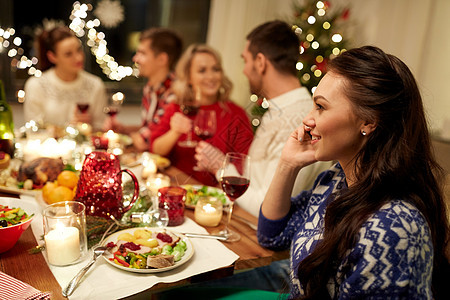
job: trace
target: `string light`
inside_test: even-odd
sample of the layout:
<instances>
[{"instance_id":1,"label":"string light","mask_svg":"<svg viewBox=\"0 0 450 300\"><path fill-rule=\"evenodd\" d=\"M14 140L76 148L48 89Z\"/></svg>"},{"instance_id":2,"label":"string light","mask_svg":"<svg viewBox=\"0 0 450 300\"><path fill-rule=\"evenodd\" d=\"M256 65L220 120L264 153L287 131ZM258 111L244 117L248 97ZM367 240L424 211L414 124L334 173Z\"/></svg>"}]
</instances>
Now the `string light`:
<instances>
[{"instance_id":1,"label":"string light","mask_svg":"<svg viewBox=\"0 0 450 300\"><path fill-rule=\"evenodd\" d=\"M70 17L71 22L68 27L80 38L86 36L86 43L89 47L91 52L96 58L97 64L101 67L102 71L109 78L113 80L119 81L128 76L138 76L138 70L136 67L124 66L118 64L113 57L109 55L106 38L104 33L96 30L101 24L99 19L86 20L93 8L91 4L82 4L78 1L74 2ZM43 73L35 67L39 60L35 57L29 58L23 55L24 51L21 47L22 41L21 37L14 37L15 33L15 28L7 28L5 29L0 27L0 53L7 51L7 55L12 58L11 63L11 67L19 69L28 69L28 74L32 76L40 77Z\"/></svg>"}]
</instances>

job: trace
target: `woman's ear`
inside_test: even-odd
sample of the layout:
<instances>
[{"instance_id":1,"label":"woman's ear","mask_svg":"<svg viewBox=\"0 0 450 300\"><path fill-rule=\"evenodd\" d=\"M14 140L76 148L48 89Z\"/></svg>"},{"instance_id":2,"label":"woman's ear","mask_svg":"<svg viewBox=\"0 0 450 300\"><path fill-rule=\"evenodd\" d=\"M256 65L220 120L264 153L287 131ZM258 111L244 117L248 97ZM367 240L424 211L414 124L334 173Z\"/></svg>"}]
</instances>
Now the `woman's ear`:
<instances>
[{"instance_id":1,"label":"woman's ear","mask_svg":"<svg viewBox=\"0 0 450 300\"><path fill-rule=\"evenodd\" d=\"M47 54L46 52L48 60L53 64L56 64L57 60L55 53L52 51L47 51Z\"/></svg>"},{"instance_id":2,"label":"woman's ear","mask_svg":"<svg viewBox=\"0 0 450 300\"><path fill-rule=\"evenodd\" d=\"M372 122L366 121L361 127L360 131L366 133L362 135L370 134L376 129L377 125L377 123L376 122Z\"/></svg>"}]
</instances>

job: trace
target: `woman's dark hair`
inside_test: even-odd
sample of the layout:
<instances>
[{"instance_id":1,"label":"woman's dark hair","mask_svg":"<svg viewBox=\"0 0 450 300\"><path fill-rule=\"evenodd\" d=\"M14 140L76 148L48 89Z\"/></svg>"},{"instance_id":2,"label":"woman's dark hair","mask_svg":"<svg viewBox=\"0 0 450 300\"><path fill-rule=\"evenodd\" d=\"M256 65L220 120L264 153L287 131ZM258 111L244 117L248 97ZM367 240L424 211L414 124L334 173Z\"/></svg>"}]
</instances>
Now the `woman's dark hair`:
<instances>
[{"instance_id":1,"label":"woman's dark hair","mask_svg":"<svg viewBox=\"0 0 450 300\"><path fill-rule=\"evenodd\" d=\"M54 64L50 62L47 56L47 52L50 51L55 52L56 44L61 41L67 38L76 37L75 33L67 27L63 26L53 28L49 31L44 30L38 38L38 55L39 67L42 72L52 67Z\"/></svg>"},{"instance_id":2,"label":"woman's dark hair","mask_svg":"<svg viewBox=\"0 0 450 300\"><path fill-rule=\"evenodd\" d=\"M170 29L164 28L154 27L156 28L150 28L142 32L140 37L140 41L147 40L151 40L151 48L156 55L160 53L167 53L169 60L169 69L174 70L177 62L180 57L182 52L183 44L181 37L174 31Z\"/></svg>"},{"instance_id":3,"label":"woman's dark hair","mask_svg":"<svg viewBox=\"0 0 450 300\"><path fill-rule=\"evenodd\" d=\"M409 202L421 212L429 225L434 251L432 281L432 290L434 299L448 299L449 262L445 254L449 236L449 227L443 195L443 171L434 158L421 96L415 80L409 68L397 57L384 53L381 49L371 46L367 46L347 51L329 62L328 71L344 78L343 91L352 104L356 115L364 120L374 121L377 125L376 129L369 135L366 143L355 157L355 171L357 182L339 195L327 206L323 239L309 256L298 265L298 275L307 295L302 299L329 299L326 286L330 279L336 272L332 267L345 258L348 250L355 246L359 231L366 220L384 204L395 199L401 199Z\"/></svg>"},{"instance_id":4,"label":"woman's dark hair","mask_svg":"<svg viewBox=\"0 0 450 300\"><path fill-rule=\"evenodd\" d=\"M296 64L299 58L299 48L300 44L299 39L292 29L291 26L284 22L276 20L261 24L249 33L246 38L250 42L248 50L252 55L254 59L258 53L264 54L269 60L277 71L287 74L297 76Z\"/></svg>"}]
</instances>

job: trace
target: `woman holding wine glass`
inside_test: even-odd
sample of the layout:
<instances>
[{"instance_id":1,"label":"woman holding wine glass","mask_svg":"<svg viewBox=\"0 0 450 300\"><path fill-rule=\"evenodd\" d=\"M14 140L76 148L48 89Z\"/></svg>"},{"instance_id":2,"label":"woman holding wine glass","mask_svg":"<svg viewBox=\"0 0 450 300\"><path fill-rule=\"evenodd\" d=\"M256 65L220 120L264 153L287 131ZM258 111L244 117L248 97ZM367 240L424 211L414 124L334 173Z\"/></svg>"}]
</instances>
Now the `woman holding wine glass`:
<instances>
[{"instance_id":1,"label":"woman holding wine glass","mask_svg":"<svg viewBox=\"0 0 450 300\"><path fill-rule=\"evenodd\" d=\"M104 117L102 111L107 101L106 90L104 84L100 78L84 71L84 54L81 42L68 27L62 26L48 31L43 31L38 40L39 52L38 50L39 68L43 72L41 77L32 77L25 83L25 92L24 113L26 121L34 120L40 123L61 126L66 126L68 122L72 123L81 122L91 124L94 128L101 129Z\"/></svg>"},{"instance_id":2,"label":"woman holding wine glass","mask_svg":"<svg viewBox=\"0 0 450 300\"><path fill-rule=\"evenodd\" d=\"M209 132L205 142L209 143L225 152L234 152L247 153L253 137L253 133L246 112L240 107L232 102L229 98L232 86L231 82L223 72L220 55L212 48L206 45L195 44L190 46L184 53L177 64L176 71L177 79L173 86L173 90L177 97L177 103L171 104L167 107L166 111L159 124L151 126L151 147L150 151L164 156L168 156L174 166L205 184L214 186L218 184L214 174L204 171L200 172L193 169L196 164L195 156L195 145L206 136L200 132L200 119L204 111L213 111L215 115L215 133ZM200 112L198 119L195 126L196 116ZM214 127L213 121L209 121L210 126ZM195 134L195 127L197 132L199 136Z\"/></svg>"}]
</instances>

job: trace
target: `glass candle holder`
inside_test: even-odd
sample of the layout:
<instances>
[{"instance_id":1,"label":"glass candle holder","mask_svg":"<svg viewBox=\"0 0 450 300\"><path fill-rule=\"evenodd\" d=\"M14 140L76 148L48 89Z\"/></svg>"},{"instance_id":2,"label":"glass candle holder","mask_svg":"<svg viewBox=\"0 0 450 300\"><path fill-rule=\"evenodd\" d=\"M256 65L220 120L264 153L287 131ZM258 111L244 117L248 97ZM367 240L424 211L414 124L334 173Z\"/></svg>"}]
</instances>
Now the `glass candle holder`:
<instances>
[{"instance_id":1,"label":"glass candle holder","mask_svg":"<svg viewBox=\"0 0 450 300\"><path fill-rule=\"evenodd\" d=\"M83 203L72 201L54 203L46 207L43 212L44 234L45 246L48 262L53 265L58 266L70 265L81 261L87 252L86 220L85 213L85 207Z\"/></svg>"},{"instance_id":2,"label":"glass candle holder","mask_svg":"<svg viewBox=\"0 0 450 300\"><path fill-rule=\"evenodd\" d=\"M222 218L223 210L223 206L222 202L218 199L214 197L202 197L198 199L195 209L194 216L196 222L201 225L209 227L213 227L218 226Z\"/></svg>"},{"instance_id":3,"label":"glass candle holder","mask_svg":"<svg viewBox=\"0 0 450 300\"><path fill-rule=\"evenodd\" d=\"M159 204L159 208L164 209L167 211L169 219L168 226L174 226L181 225L184 221L184 214L185 200L186 190L180 187L176 186L169 186L167 187L163 187L158 190Z\"/></svg>"}]
</instances>

